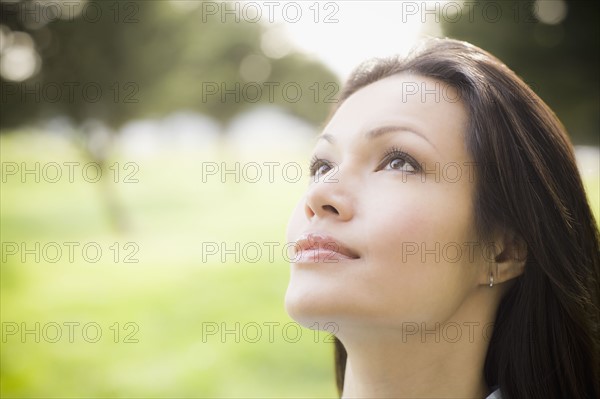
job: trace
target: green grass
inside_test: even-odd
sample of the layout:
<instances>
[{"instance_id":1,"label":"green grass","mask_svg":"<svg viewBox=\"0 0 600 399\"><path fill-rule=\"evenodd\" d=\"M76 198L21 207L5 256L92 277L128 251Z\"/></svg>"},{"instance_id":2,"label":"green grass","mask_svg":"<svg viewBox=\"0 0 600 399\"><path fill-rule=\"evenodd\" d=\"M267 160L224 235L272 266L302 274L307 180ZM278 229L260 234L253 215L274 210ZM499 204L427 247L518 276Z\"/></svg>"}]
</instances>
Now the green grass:
<instances>
[{"instance_id":1,"label":"green grass","mask_svg":"<svg viewBox=\"0 0 600 399\"><path fill-rule=\"evenodd\" d=\"M304 181L290 184L278 178L276 183L221 183L215 179L202 184L200 164L204 160L222 161L213 153L164 154L157 158L133 160L139 165L138 183L110 185L128 215L129 232L116 234L111 230L101 196L102 183L70 182L48 183L22 182L10 177L1 189L0 220L2 242L26 243L27 247L54 242L63 247L65 242L96 243L104 250L98 263L85 262L77 249L73 264L64 255L60 262L34 261L30 255L24 263L18 256L8 256L1 266L1 317L3 330L0 363L0 393L2 397L214 397L264 398L271 397L336 397L331 345L326 334L302 328L300 340L294 342L294 324L284 311L283 300L288 280L288 266L280 250L270 263L265 252L259 263L235 262L230 255L224 264L215 256L202 263L202 242L225 242L229 249L237 242L285 242L285 229L289 215L305 187ZM2 162L86 162L65 142L52 136L21 133L0 136ZM63 337L56 343L47 342L55 333L49 326L38 344L33 333L24 337L6 334L13 322L27 327L60 325ZM586 182L593 208L599 218L598 177ZM83 336L81 328L88 323L98 323L103 334L96 343L85 341L95 335ZM122 262L129 242L137 244L136 263ZM79 323L71 343L65 322ZM234 333L222 335L222 326L233 331L239 322L239 343ZM110 248L117 241L120 251L117 263ZM203 328L217 326L220 332L208 336ZM304 166L307 154L297 154L296 161ZM276 323L271 340L267 323ZM124 342L130 332L137 342ZM114 155L121 164L132 160ZM290 161L289 154L281 154L282 162ZM262 335L255 343L256 327ZM119 335L114 336L117 322Z\"/></svg>"},{"instance_id":2,"label":"green grass","mask_svg":"<svg viewBox=\"0 0 600 399\"><path fill-rule=\"evenodd\" d=\"M66 252L59 262L51 263L42 258L38 264L31 254L24 264L18 256L7 256L1 267L1 312L3 325L0 392L2 397L325 397L335 397L331 343L326 343L327 334L302 328L299 341L294 342L299 326L284 312L283 300L288 280L288 265L279 250L271 263L265 253L258 263L238 262L230 255L223 264L216 255L203 264L201 242L225 242L229 249L237 242L285 242L285 228L289 214L304 188L302 183L252 184L222 184L215 179L203 185L199 161L215 155L201 154L170 154L149 160L139 159L138 183L112 185L129 218L130 232L118 234L111 232L100 196L101 183L35 182L30 175L26 184L11 176L2 186L0 219L2 242L25 242L28 248L53 241L65 249L64 242L97 243L104 252L97 263L86 262L76 248L74 263L69 263ZM49 137L23 134L1 136L2 162L86 162L67 145ZM48 327L36 343L34 335L7 335L15 323L33 329L36 322ZM139 263L123 263L124 243L133 242L140 248L133 258ZM98 323L103 334L97 343L85 341L95 339L93 324L84 338L82 328L87 323ZM131 321L140 329L131 337L139 342L123 342L136 326L123 327ZM52 344L56 331L49 322L60 325L63 338ZM78 323L71 343L66 322ZM110 246L117 241L121 250L117 263ZM216 326L220 332L209 336L202 327ZM221 334L223 328L234 331L238 325L238 333ZM119 337L115 336L115 323L119 323Z\"/></svg>"}]
</instances>

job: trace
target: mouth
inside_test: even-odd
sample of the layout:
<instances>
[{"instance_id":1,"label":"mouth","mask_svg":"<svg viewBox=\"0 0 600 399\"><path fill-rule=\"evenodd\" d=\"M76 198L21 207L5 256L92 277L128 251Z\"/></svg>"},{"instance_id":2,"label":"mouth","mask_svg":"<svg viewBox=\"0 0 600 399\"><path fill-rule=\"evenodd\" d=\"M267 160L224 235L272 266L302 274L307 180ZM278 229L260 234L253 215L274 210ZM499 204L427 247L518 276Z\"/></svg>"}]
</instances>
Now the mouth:
<instances>
[{"instance_id":1,"label":"mouth","mask_svg":"<svg viewBox=\"0 0 600 399\"><path fill-rule=\"evenodd\" d=\"M294 262L298 263L303 261L324 262L337 262L341 260L354 260L360 258L359 254L338 240L328 234L316 232L302 234L296 242L294 247L296 252Z\"/></svg>"}]
</instances>

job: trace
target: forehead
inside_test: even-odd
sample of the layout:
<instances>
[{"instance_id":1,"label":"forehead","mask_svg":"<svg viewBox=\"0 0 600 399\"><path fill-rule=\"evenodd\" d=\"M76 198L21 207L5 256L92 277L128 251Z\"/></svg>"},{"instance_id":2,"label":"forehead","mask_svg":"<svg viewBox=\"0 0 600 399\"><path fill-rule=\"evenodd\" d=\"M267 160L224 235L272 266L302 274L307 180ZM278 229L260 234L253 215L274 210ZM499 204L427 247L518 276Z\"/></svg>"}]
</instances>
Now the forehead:
<instances>
[{"instance_id":1,"label":"forehead","mask_svg":"<svg viewBox=\"0 0 600 399\"><path fill-rule=\"evenodd\" d=\"M459 150L464 150L464 138L468 121L467 113L459 93L456 89L441 81L412 74L398 74L377 81L356 91L342 103L324 130L324 134L329 134L339 141L351 141L362 140L363 133L381 126L397 125L418 131L438 148Z\"/></svg>"}]
</instances>

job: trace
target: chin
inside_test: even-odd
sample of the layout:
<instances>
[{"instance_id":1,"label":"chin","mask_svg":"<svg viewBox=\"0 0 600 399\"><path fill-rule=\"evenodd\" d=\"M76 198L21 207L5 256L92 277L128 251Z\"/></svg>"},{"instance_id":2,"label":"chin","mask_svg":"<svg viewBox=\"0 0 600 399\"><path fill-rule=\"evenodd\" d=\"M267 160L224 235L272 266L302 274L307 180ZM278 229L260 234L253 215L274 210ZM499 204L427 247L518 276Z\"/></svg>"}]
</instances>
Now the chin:
<instances>
[{"instance_id":1,"label":"chin","mask_svg":"<svg viewBox=\"0 0 600 399\"><path fill-rule=\"evenodd\" d=\"M297 279L291 278L285 296L285 309L289 316L299 324L306 328L330 331L334 330L338 332L346 323L355 324L361 324L371 319L373 314L377 313L369 301L364 301L365 297L339 284L323 281L317 282L311 279Z\"/></svg>"},{"instance_id":2,"label":"chin","mask_svg":"<svg viewBox=\"0 0 600 399\"><path fill-rule=\"evenodd\" d=\"M339 297L335 297L333 292L326 293L321 291L309 288L305 288L297 284L290 282L285 297L285 309L289 316L299 324L304 327L314 329L320 329L327 323L335 323L339 316L343 311Z\"/></svg>"}]
</instances>

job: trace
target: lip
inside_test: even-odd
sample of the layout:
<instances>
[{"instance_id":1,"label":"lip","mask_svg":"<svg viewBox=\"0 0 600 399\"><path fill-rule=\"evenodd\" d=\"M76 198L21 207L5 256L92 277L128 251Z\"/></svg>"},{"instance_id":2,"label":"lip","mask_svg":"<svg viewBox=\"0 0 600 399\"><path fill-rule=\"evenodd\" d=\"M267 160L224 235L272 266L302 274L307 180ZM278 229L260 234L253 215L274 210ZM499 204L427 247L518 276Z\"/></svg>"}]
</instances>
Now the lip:
<instances>
[{"instance_id":1,"label":"lip","mask_svg":"<svg viewBox=\"0 0 600 399\"><path fill-rule=\"evenodd\" d=\"M356 252L340 241L328 234L321 232L308 232L301 235L295 243L295 257L293 260L294 263L313 262L333 263L345 260L354 260L361 257Z\"/></svg>"}]
</instances>

